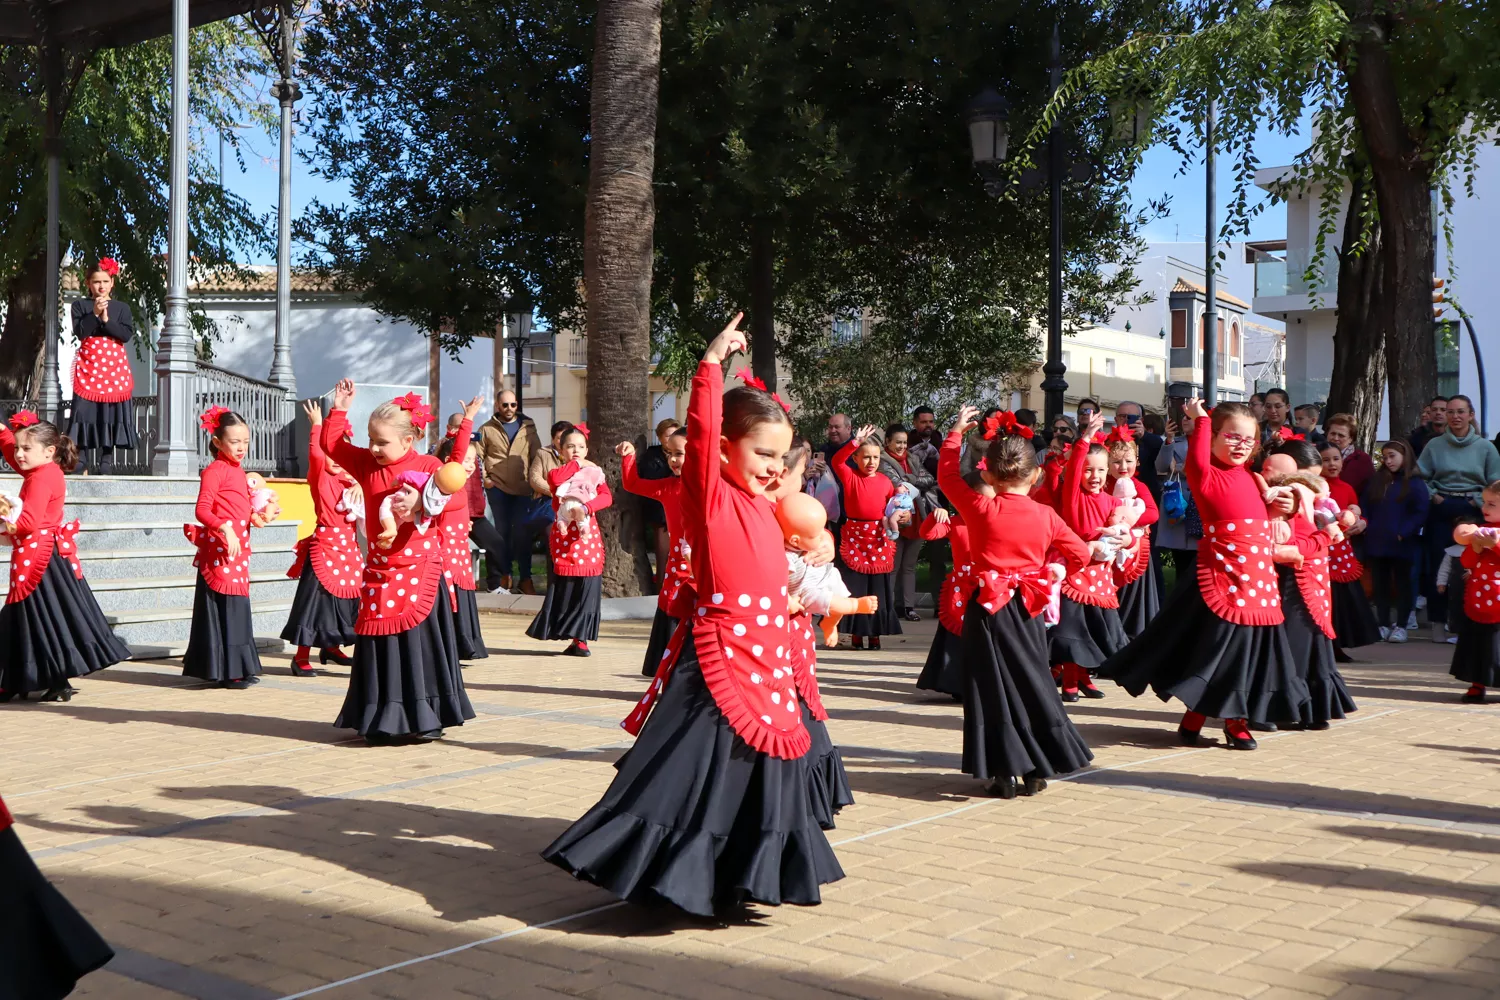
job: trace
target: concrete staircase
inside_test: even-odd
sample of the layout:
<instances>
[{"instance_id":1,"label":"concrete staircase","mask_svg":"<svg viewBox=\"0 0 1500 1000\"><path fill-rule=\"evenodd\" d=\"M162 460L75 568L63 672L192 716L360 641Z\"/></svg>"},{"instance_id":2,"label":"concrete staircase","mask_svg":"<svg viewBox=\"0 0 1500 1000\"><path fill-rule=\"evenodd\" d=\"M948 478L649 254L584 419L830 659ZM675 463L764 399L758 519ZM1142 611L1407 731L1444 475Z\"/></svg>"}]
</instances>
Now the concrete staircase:
<instances>
[{"instance_id":1,"label":"concrete staircase","mask_svg":"<svg viewBox=\"0 0 1500 1000\"><path fill-rule=\"evenodd\" d=\"M194 553L181 528L192 521L199 481L195 478L113 476L101 477L69 476L66 520L80 519L79 551L86 579L111 625L139 659L180 656L188 641L197 574L192 564ZM252 533L251 592L254 631L262 647L277 648L297 584L284 575L292 561L299 521L280 521ZM0 596L8 589L10 546L0 545ZM13 494L20 490L18 476L0 476L0 488Z\"/></svg>"}]
</instances>

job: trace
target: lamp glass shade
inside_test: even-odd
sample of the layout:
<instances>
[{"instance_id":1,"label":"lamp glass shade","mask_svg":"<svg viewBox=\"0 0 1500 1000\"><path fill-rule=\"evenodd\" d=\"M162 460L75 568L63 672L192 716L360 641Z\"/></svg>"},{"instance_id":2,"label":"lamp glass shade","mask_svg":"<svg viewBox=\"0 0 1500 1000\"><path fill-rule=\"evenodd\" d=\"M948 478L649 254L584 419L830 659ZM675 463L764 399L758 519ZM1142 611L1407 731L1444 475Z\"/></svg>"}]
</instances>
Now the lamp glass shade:
<instances>
[{"instance_id":1,"label":"lamp glass shade","mask_svg":"<svg viewBox=\"0 0 1500 1000\"><path fill-rule=\"evenodd\" d=\"M1005 160L1008 144L1008 131L1006 121L1008 117L1008 101L992 88L987 88L968 105L967 116L973 162L976 166L994 164Z\"/></svg>"}]
</instances>

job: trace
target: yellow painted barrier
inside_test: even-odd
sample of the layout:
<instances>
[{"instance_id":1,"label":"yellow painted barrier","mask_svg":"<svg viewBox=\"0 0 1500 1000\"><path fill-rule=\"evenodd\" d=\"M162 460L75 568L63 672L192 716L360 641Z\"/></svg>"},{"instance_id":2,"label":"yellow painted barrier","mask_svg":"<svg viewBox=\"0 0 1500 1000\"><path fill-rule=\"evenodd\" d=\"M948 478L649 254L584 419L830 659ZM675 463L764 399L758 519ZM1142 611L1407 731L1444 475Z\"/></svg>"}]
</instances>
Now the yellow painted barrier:
<instances>
[{"instance_id":1,"label":"yellow painted barrier","mask_svg":"<svg viewBox=\"0 0 1500 1000\"><path fill-rule=\"evenodd\" d=\"M304 479L268 479L267 484L277 493L282 510L281 519L301 521L297 532L299 540L312 534L316 527L316 515L309 487Z\"/></svg>"}]
</instances>

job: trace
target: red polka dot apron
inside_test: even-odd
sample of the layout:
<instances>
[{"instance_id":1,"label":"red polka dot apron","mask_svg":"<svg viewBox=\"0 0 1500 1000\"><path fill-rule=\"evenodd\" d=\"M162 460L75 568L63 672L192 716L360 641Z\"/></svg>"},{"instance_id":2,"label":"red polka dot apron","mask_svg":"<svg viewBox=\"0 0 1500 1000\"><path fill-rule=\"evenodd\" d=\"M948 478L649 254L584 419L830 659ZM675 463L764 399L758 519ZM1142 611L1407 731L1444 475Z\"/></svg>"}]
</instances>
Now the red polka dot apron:
<instances>
[{"instance_id":1,"label":"red polka dot apron","mask_svg":"<svg viewBox=\"0 0 1500 1000\"><path fill-rule=\"evenodd\" d=\"M816 676L816 631L810 615L804 613L789 618L789 632L791 639L791 660L795 687L816 721L827 721L828 715L822 703Z\"/></svg>"},{"instance_id":2,"label":"red polka dot apron","mask_svg":"<svg viewBox=\"0 0 1500 1000\"><path fill-rule=\"evenodd\" d=\"M1105 608L1119 608L1113 562L1092 562L1065 578L1060 588L1063 596L1077 603Z\"/></svg>"},{"instance_id":3,"label":"red polka dot apron","mask_svg":"<svg viewBox=\"0 0 1500 1000\"><path fill-rule=\"evenodd\" d=\"M1338 583L1351 583L1359 581L1363 577L1364 567L1356 557L1352 546L1348 540L1343 539L1329 547L1329 568L1332 581Z\"/></svg>"},{"instance_id":4,"label":"red polka dot apron","mask_svg":"<svg viewBox=\"0 0 1500 1000\"><path fill-rule=\"evenodd\" d=\"M953 635L962 636L963 617L974 582L972 578L972 565L964 564L954 568L945 578L942 584L938 608L938 616L941 625Z\"/></svg>"},{"instance_id":5,"label":"red polka dot apron","mask_svg":"<svg viewBox=\"0 0 1500 1000\"><path fill-rule=\"evenodd\" d=\"M548 528L549 549L552 557L554 575L583 577L600 575L603 569L604 559L603 539L596 520L592 515L584 522L568 522L560 531L557 523Z\"/></svg>"},{"instance_id":6,"label":"red polka dot apron","mask_svg":"<svg viewBox=\"0 0 1500 1000\"><path fill-rule=\"evenodd\" d=\"M992 615L1008 604L1018 590L1030 615L1035 617L1045 609L1051 595L1051 580L1044 567L1029 571L1004 573L994 570L982 570L975 574L971 581L976 588L970 599Z\"/></svg>"},{"instance_id":7,"label":"red polka dot apron","mask_svg":"<svg viewBox=\"0 0 1500 1000\"><path fill-rule=\"evenodd\" d=\"M699 595L696 611L680 624L669 644L670 657L665 658L643 697L621 725L628 733L638 734L663 691L690 632L706 686L728 725L753 749L784 759L796 759L805 755L812 741L801 719L792 660L793 645L788 626L786 588L782 586L779 594L721 593Z\"/></svg>"},{"instance_id":8,"label":"red polka dot apron","mask_svg":"<svg viewBox=\"0 0 1500 1000\"><path fill-rule=\"evenodd\" d=\"M441 533L431 527L423 534L417 533L411 521L399 525L397 538L389 551L374 550L366 563L359 595L359 607L355 630L358 635L391 635L410 629L423 621L430 613L439 590L445 582ZM456 611L456 596L448 589L449 607Z\"/></svg>"},{"instance_id":9,"label":"red polka dot apron","mask_svg":"<svg viewBox=\"0 0 1500 1000\"><path fill-rule=\"evenodd\" d=\"M880 574L890 572L894 569L895 542L887 537L880 521L846 520L841 528L839 554L845 564L853 571L865 574Z\"/></svg>"},{"instance_id":10,"label":"red polka dot apron","mask_svg":"<svg viewBox=\"0 0 1500 1000\"><path fill-rule=\"evenodd\" d=\"M1149 568L1151 560L1151 551L1150 547L1151 529L1147 526L1146 533L1137 542L1136 555L1134 559L1129 560L1123 568L1116 568L1113 573L1117 589L1128 585L1141 577Z\"/></svg>"},{"instance_id":11,"label":"red polka dot apron","mask_svg":"<svg viewBox=\"0 0 1500 1000\"><path fill-rule=\"evenodd\" d=\"M74 394L95 402L121 402L132 398L133 378L124 345L111 337L99 335L84 338L74 359L72 377Z\"/></svg>"},{"instance_id":12,"label":"red polka dot apron","mask_svg":"<svg viewBox=\"0 0 1500 1000\"><path fill-rule=\"evenodd\" d=\"M231 559L222 533L199 524L184 524L184 534L197 549L194 564L209 587L216 592L232 596L249 596L249 566L251 551L248 521L231 522L240 545L239 555Z\"/></svg>"},{"instance_id":13,"label":"red polka dot apron","mask_svg":"<svg viewBox=\"0 0 1500 1000\"><path fill-rule=\"evenodd\" d=\"M1205 524L1198 551L1197 572L1201 594L1208 607L1221 619L1239 625L1276 625L1285 622L1280 604L1278 580L1272 558L1273 550L1270 521L1263 519L1230 519Z\"/></svg>"},{"instance_id":14,"label":"red polka dot apron","mask_svg":"<svg viewBox=\"0 0 1500 1000\"><path fill-rule=\"evenodd\" d=\"M469 555L468 534L470 519L468 512L464 509L456 517L445 512L438 520L443 544L444 575L454 586L467 591L477 590L473 572L473 563Z\"/></svg>"},{"instance_id":15,"label":"red polka dot apron","mask_svg":"<svg viewBox=\"0 0 1500 1000\"><path fill-rule=\"evenodd\" d=\"M1486 624L1500 623L1500 556L1494 548L1477 555L1470 549L1463 554L1463 564L1470 569L1471 574L1465 588L1465 612L1471 620Z\"/></svg>"},{"instance_id":16,"label":"red polka dot apron","mask_svg":"<svg viewBox=\"0 0 1500 1000\"><path fill-rule=\"evenodd\" d=\"M691 562L691 547L685 538L678 538L672 544L658 597L658 608L672 617L681 617L692 609L682 605L685 590L691 589L693 581Z\"/></svg>"},{"instance_id":17,"label":"red polka dot apron","mask_svg":"<svg viewBox=\"0 0 1500 1000\"><path fill-rule=\"evenodd\" d=\"M1318 628L1330 639L1335 639L1336 635L1332 615L1332 600L1328 550L1324 548L1315 555L1305 557L1301 566L1293 569L1299 593Z\"/></svg>"},{"instance_id":18,"label":"red polka dot apron","mask_svg":"<svg viewBox=\"0 0 1500 1000\"><path fill-rule=\"evenodd\" d=\"M38 586L53 555L60 554L67 560L77 579L83 579L83 572L77 556L76 537L81 523L75 520L56 527L39 529L28 534L12 536L14 545L11 560L7 604L17 603L28 597Z\"/></svg>"},{"instance_id":19,"label":"red polka dot apron","mask_svg":"<svg viewBox=\"0 0 1500 1000\"><path fill-rule=\"evenodd\" d=\"M364 564L353 527L347 524L327 525L319 524L312 534L297 543L295 561L287 573L288 578L299 579L309 564L322 587L336 598L351 599L359 596Z\"/></svg>"}]
</instances>

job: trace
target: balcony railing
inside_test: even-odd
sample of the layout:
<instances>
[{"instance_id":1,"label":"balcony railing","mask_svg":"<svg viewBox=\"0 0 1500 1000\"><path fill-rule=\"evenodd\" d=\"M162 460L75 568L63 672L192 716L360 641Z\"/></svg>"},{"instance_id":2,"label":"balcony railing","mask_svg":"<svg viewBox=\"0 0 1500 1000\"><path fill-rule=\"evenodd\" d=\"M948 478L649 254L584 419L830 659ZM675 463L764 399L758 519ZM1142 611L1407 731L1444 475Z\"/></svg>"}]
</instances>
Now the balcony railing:
<instances>
[{"instance_id":1,"label":"balcony railing","mask_svg":"<svg viewBox=\"0 0 1500 1000\"><path fill-rule=\"evenodd\" d=\"M244 418L250 429L250 448L243 465L246 470L270 474L293 474L297 456L291 438L296 404L286 398L286 391L280 386L199 361L194 382L194 413L201 413L216 405L228 407ZM206 433L197 436L197 449L200 467L206 467L212 460Z\"/></svg>"},{"instance_id":2,"label":"balcony railing","mask_svg":"<svg viewBox=\"0 0 1500 1000\"><path fill-rule=\"evenodd\" d=\"M568 364L576 370L586 368L588 360L587 355L587 342L585 338L579 337L570 341L568 352Z\"/></svg>"},{"instance_id":3,"label":"balcony railing","mask_svg":"<svg viewBox=\"0 0 1500 1000\"><path fill-rule=\"evenodd\" d=\"M1321 279L1310 283L1306 275L1311 256L1305 251L1278 256L1267 251L1256 251L1254 263L1255 279L1255 296L1261 298L1306 295L1311 291L1332 294L1337 290L1336 258L1331 251L1326 255Z\"/></svg>"},{"instance_id":4,"label":"balcony railing","mask_svg":"<svg viewBox=\"0 0 1500 1000\"><path fill-rule=\"evenodd\" d=\"M138 442L136 449L116 449L113 470L115 475L150 475L151 457L156 440L156 409L158 400L156 396L135 396L133 400L134 421ZM6 420L20 409L29 409L40 412L35 400L0 399L0 419ZM64 401L58 420L59 428L66 434L71 416L71 401Z\"/></svg>"}]
</instances>

